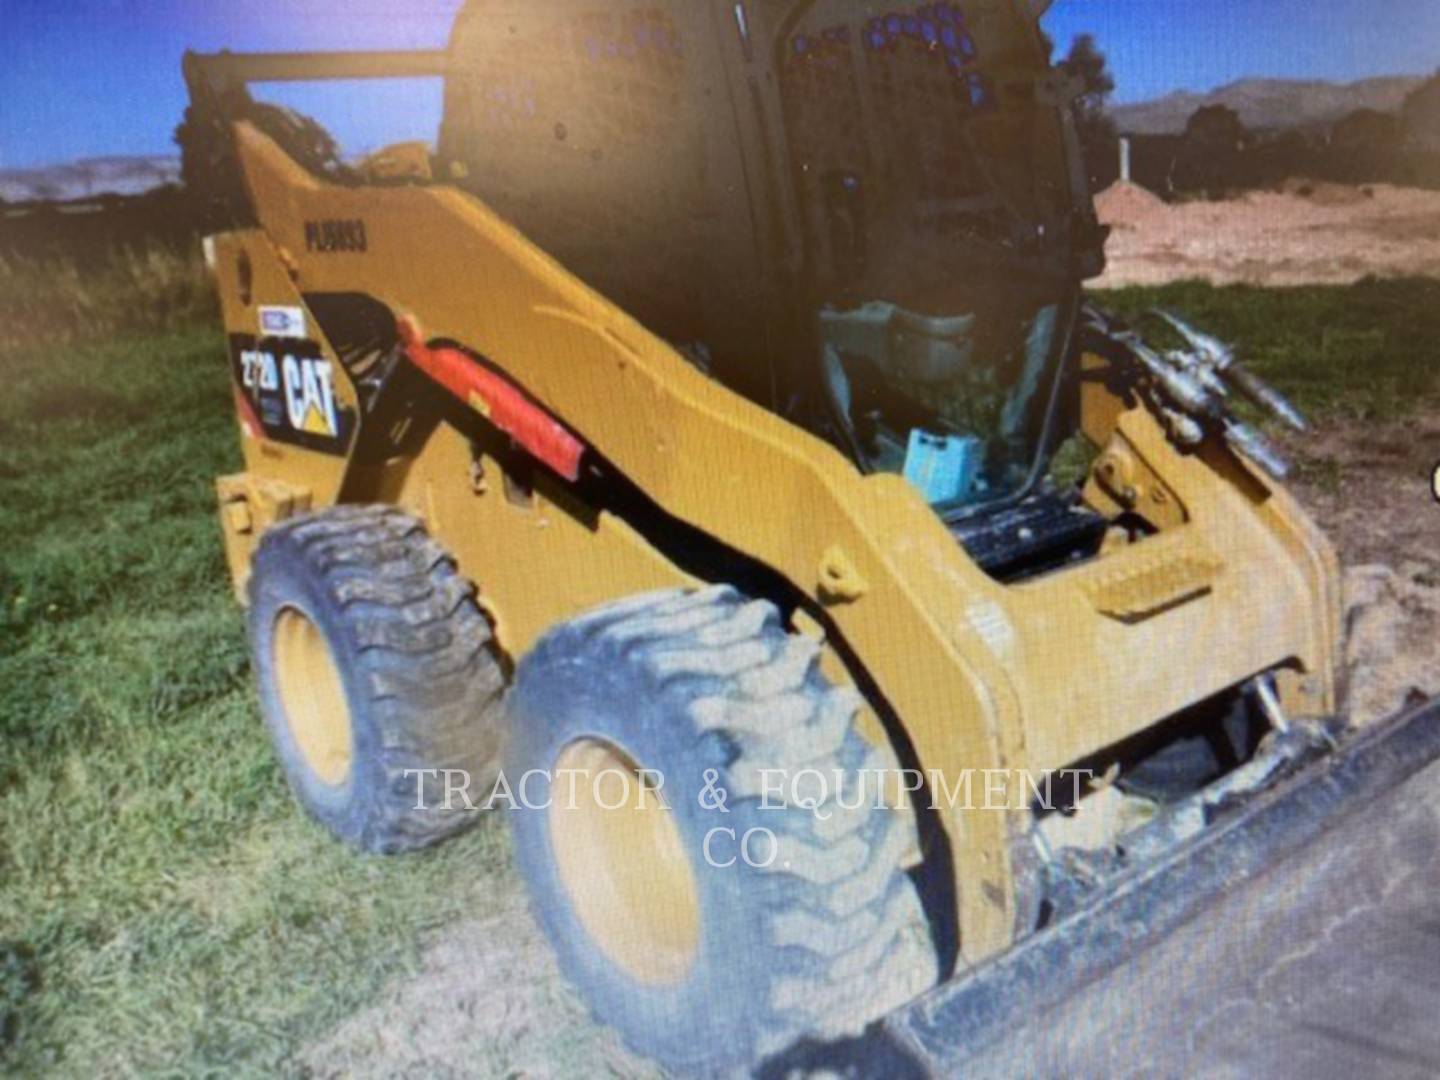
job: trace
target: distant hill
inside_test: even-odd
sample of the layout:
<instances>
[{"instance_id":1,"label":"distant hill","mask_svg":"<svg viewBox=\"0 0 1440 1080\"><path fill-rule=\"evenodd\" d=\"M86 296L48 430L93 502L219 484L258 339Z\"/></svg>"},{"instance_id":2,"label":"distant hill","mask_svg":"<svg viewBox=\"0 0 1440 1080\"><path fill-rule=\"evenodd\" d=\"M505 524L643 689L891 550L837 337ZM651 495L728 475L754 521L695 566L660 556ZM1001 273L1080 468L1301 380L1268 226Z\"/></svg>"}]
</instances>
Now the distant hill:
<instances>
[{"instance_id":1,"label":"distant hill","mask_svg":"<svg viewBox=\"0 0 1440 1080\"><path fill-rule=\"evenodd\" d=\"M1204 94L1180 91L1152 101L1114 107L1111 111L1121 131L1129 134L1174 135L1183 133L1189 117L1200 107L1221 104L1237 111L1243 123L1250 129L1301 128L1331 123L1360 108L1398 113L1406 97L1426 81L1425 77L1387 77L1369 79L1347 84L1313 81L1262 79L1243 80Z\"/></svg>"},{"instance_id":2,"label":"distant hill","mask_svg":"<svg viewBox=\"0 0 1440 1080\"><path fill-rule=\"evenodd\" d=\"M179 182L181 160L176 156L148 156L144 157L106 157L87 159L61 165L23 169L0 169L0 198L8 202L22 202L46 200L63 201L87 198L104 194L136 195L166 184Z\"/></svg>"}]
</instances>

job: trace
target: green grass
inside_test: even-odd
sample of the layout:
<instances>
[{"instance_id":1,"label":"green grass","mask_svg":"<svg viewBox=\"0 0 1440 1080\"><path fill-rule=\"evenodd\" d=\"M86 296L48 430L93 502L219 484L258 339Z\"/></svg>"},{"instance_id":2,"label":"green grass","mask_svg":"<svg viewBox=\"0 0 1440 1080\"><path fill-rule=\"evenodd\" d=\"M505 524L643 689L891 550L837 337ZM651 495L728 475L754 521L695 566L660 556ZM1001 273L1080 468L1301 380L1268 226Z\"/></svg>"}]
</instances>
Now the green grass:
<instances>
[{"instance_id":1,"label":"green grass","mask_svg":"<svg viewBox=\"0 0 1440 1080\"><path fill-rule=\"evenodd\" d=\"M212 478L239 465L220 335L191 265L163 265L140 255L84 276L57 273L22 287L0 270L0 311L28 313L0 350L0 698L0 1067L23 1073L196 1075L293 1069L294 1052L415 968L429 934L477 906L508 860L497 821L433 854L395 860L363 858L331 841L295 808L267 745L251 691L241 616L231 597L213 507ZM1254 290L1191 286L1110 294L1104 300L1132 315L1163 302L1243 347L1255 367L1316 412L1400 417L1432 388L1440 363L1440 284L1400 282L1344 289Z\"/></svg>"},{"instance_id":2,"label":"green grass","mask_svg":"<svg viewBox=\"0 0 1440 1080\"><path fill-rule=\"evenodd\" d=\"M1159 342L1178 345L1180 341L1158 320L1143 317L1152 306L1170 307L1191 319L1199 328L1238 345L1240 358L1291 396L1301 408L1318 416L1337 415L1364 421L1402 419L1433 396L1440 371L1440 280L1415 279L1396 281L1366 281L1352 287L1308 287L1265 289L1249 286L1217 288L1200 283L1183 283L1156 289L1131 288L1098 295L1100 302L1135 321Z\"/></svg>"},{"instance_id":3,"label":"green grass","mask_svg":"<svg viewBox=\"0 0 1440 1080\"><path fill-rule=\"evenodd\" d=\"M332 842L296 810L264 738L250 686L241 615L231 597L214 514L212 478L239 466L219 329L182 322L169 330L68 347L0 349L0 376L9 390L0 402L0 1066L21 1072L198 1074L281 1068L296 1048L415 966L426 933L475 905L484 880L503 869L506 856L500 829L489 825L435 856L384 861L360 857Z\"/></svg>"}]
</instances>

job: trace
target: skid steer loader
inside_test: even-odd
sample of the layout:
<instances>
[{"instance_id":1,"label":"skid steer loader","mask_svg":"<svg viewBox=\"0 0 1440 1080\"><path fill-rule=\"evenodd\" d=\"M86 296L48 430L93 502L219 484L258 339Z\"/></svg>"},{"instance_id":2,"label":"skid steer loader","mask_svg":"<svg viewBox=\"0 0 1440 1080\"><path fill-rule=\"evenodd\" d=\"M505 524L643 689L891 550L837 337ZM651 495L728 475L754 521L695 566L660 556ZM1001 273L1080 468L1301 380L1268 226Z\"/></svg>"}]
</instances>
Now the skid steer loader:
<instances>
[{"instance_id":1,"label":"skid steer loader","mask_svg":"<svg viewBox=\"0 0 1440 1080\"><path fill-rule=\"evenodd\" d=\"M1377 772L1337 722L1340 597L1333 549L1281 484L1285 463L1230 407L1240 395L1304 424L1223 345L1180 320L1169 352L1085 302L1081 285L1103 267L1103 247L1069 110L1077 89L1049 65L1037 0L880 5L849 0L472 0L441 53L187 55L191 127L214 223L206 248L222 302L245 471L217 481L225 548L248 623L264 717L298 801L340 837L370 852L410 851L457 832L500 798L535 915L592 1011L636 1049L678 1073L721 1072L843 1051L888 1072L894 1055L944 1068L1005 1008L1059 991L1059 964L1108 965L1255 863L1264 845L1221 842L1321 774L1356 791L1412 766L1433 717L1397 719L1414 751ZM443 76L440 139L345 161L317 123L250 97L255 82Z\"/></svg>"}]
</instances>

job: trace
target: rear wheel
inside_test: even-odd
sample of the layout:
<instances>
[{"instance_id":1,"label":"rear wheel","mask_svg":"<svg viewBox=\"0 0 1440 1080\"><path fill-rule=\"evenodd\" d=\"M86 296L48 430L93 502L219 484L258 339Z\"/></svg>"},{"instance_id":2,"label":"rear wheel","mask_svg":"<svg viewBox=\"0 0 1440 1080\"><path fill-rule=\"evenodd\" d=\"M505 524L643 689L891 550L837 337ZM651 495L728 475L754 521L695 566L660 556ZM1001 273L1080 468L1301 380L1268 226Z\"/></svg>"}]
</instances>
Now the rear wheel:
<instances>
[{"instance_id":1,"label":"rear wheel","mask_svg":"<svg viewBox=\"0 0 1440 1080\"><path fill-rule=\"evenodd\" d=\"M391 507L338 507L285 522L267 531L253 560L250 584L249 636L263 714L290 785L305 808L339 837L367 851L396 852L425 847L472 823L479 816L466 805L490 790L498 763L499 711L504 680L488 624L476 606L473 589L417 520Z\"/></svg>"},{"instance_id":2,"label":"rear wheel","mask_svg":"<svg viewBox=\"0 0 1440 1080\"><path fill-rule=\"evenodd\" d=\"M521 664L509 706L511 730L505 770L510 783L548 773L544 800L536 780L513 819L516 857L539 920L598 1019L617 1028L631 1046L681 1073L717 1072L750 1065L806 1036L829 1039L851 1035L935 983L936 955L915 887L898 865L913 835L911 817L879 805L878 773L894 767L890 749L872 747L852 729L859 696L829 684L817 667L817 643L785 632L774 607L721 588L693 594L670 593L638 598L565 625L548 635Z\"/></svg>"}]
</instances>

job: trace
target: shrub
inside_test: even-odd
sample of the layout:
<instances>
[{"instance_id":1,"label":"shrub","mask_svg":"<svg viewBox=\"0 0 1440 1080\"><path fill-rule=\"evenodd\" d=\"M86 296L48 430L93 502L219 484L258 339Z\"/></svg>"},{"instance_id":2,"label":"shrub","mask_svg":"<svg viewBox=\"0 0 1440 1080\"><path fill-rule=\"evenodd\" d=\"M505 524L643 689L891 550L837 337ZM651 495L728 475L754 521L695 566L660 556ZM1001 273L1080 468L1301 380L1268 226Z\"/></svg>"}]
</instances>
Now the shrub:
<instances>
[{"instance_id":1,"label":"shrub","mask_svg":"<svg viewBox=\"0 0 1440 1080\"><path fill-rule=\"evenodd\" d=\"M95 266L83 267L74 260L0 256L0 347L69 344L79 340L96 340L124 334L172 329L215 320L217 308L214 288L198 251L184 255L156 246L123 249L107 254Z\"/></svg>"}]
</instances>

